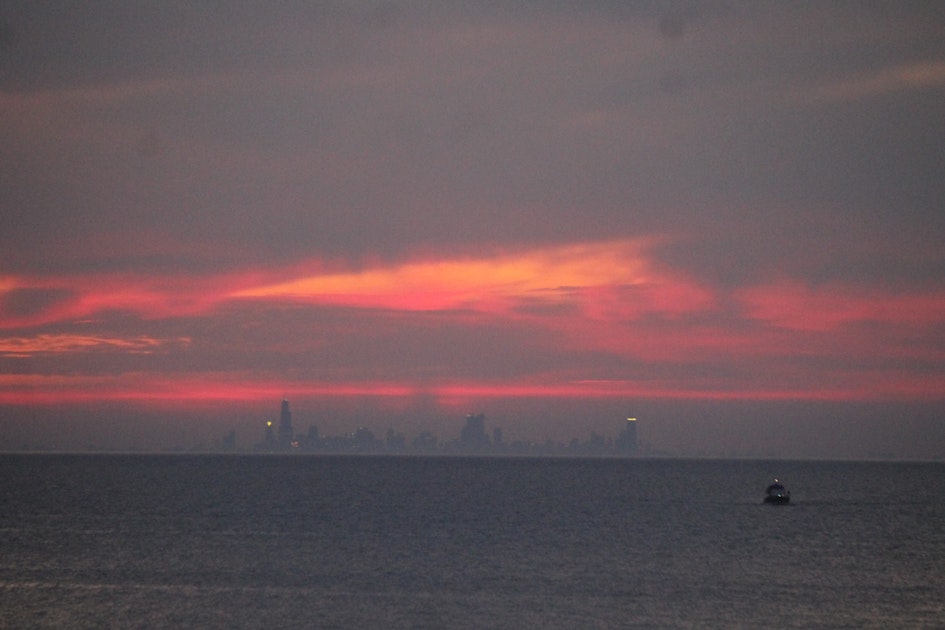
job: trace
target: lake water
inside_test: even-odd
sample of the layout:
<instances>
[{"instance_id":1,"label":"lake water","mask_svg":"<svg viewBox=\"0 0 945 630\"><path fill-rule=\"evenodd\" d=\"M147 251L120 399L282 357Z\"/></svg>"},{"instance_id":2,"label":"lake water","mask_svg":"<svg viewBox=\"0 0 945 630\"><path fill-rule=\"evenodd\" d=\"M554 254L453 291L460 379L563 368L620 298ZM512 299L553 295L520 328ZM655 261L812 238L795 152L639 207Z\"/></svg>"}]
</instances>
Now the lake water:
<instances>
[{"instance_id":1,"label":"lake water","mask_svg":"<svg viewBox=\"0 0 945 630\"><path fill-rule=\"evenodd\" d=\"M411 628L842 627L945 627L945 464L660 460L237 456L118 456L0 455L0 627ZM793 493L791 506L762 505L763 488L777 475Z\"/></svg>"}]
</instances>

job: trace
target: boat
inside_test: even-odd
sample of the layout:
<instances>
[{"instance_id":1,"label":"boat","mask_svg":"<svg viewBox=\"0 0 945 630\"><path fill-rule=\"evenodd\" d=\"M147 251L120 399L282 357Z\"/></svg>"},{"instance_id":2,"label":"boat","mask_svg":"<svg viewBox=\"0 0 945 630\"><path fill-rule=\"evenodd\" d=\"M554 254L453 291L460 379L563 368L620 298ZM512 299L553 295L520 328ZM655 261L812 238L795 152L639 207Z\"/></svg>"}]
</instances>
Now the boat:
<instances>
[{"instance_id":1,"label":"boat","mask_svg":"<svg viewBox=\"0 0 945 630\"><path fill-rule=\"evenodd\" d=\"M778 505L790 504L790 491L786 490L783 484L776 478L773 483L766 488L766 493L764 499L764 503Z\"/></svg>"}]
</instances>

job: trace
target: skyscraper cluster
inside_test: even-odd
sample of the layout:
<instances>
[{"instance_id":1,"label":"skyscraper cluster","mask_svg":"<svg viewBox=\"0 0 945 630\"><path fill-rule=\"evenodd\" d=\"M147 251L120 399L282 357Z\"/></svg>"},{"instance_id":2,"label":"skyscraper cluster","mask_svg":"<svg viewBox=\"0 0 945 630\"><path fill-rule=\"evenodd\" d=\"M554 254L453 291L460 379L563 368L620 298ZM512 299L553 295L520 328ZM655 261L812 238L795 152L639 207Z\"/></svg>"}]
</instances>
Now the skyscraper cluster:
<instances>
[{"instance_id":1,"label":"skyscraper cluster","mask_svg":"<svg viewBox=\"0 0 945 630\"><path fill-rule=\"evenodd\" d=\"M482 413L467 415L458 437L451 440L441 441L428 431L424 431L409 444L403 434L390 429L382 440L366 427L360 427L355 431L341 436L321 436L315 426L311 426L306 434L295 434L288 400L284 398L281 402L278 422L267 421L263 441L255 446L255 452L346 453L363 453L474 454L541 455L564 456L605 456L612 455L629 456L638 454L636 418L628 418L622 431L614 438L607 438L592 432L590 438L584 441L574 438L567 445L548 441L540 444L526 441L504 442L502 428L493 427L491 439L486 430L486 416Z\"/></svg>"}]
</instances>

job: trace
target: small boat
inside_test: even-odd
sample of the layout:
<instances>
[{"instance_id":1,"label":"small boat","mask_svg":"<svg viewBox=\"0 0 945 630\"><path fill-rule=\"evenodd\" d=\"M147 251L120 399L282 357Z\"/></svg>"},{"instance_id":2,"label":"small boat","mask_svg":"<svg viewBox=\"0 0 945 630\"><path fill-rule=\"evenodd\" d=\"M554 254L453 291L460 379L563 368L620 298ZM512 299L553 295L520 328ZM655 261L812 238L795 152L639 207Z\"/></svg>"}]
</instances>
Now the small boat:
<instances>
[{"instance_id":1,"label":"small boat","mask_svg":"<svg viewBox=\"0 0 945 630\"><path fill-rule=\"evenodd\" d=\"M781 505L790 504L790 491L786 490L783 484L781 484L777 478L776 480L766 488L766 493L764 499L764 503L770 504Z\"/></svg>"}]
</instances>

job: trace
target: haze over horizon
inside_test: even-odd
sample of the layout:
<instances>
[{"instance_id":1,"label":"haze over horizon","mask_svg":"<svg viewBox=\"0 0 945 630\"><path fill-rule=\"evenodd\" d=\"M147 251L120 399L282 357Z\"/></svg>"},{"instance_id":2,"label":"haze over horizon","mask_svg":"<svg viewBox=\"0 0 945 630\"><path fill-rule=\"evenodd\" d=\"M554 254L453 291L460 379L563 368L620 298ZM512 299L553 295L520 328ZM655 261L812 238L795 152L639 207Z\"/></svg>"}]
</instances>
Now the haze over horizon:
<instances>
[{"instance_id":1,"label":"haze over horizon","mask_svg":"<svg viewBox=\"0 0 945 630\"><path fill-rule=\"evenodd\" d=\"M326 435L358 427L455 437L467 412L481 412L512 441L615 435L627 415L641 418L640 439L651 448L676 454L934 458L945 457L945 16L939 3L592 2L579 5L537 0L516 3L334 2L242 3L3 3L0 17L0 449L105 447L154 449L208 443L235 428L243 445L257 441L283 396L290 398L300 432L313 423Z\"/></svg>"}]
</instances>

